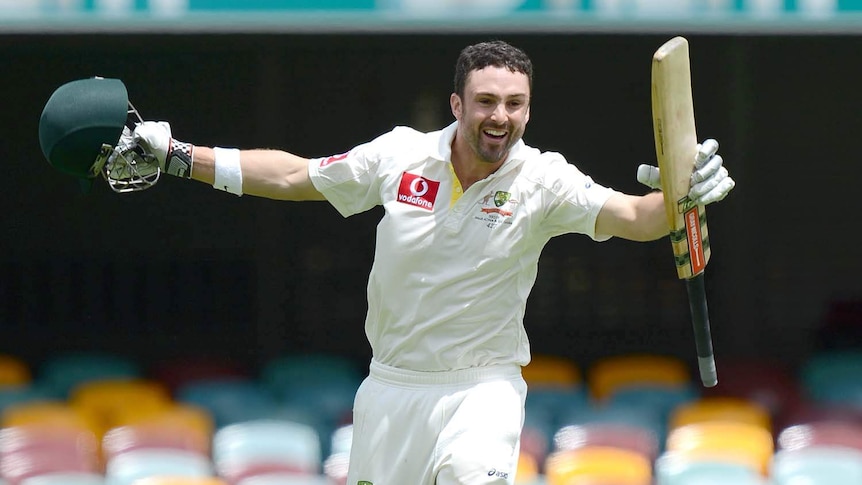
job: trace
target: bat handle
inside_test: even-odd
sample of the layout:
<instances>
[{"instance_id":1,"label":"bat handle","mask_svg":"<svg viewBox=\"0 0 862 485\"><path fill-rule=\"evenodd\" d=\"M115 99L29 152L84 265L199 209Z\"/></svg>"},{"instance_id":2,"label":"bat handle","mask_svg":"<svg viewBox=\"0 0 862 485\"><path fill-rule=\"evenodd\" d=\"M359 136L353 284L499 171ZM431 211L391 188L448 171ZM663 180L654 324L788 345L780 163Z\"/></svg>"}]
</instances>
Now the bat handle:
<instances>
[{"instance_id":1,"label":"bat handle","mask_svg":"<svg viewBox=\"0 0 862 485\"><path fill-rule=\"evenodd\" d=\"M688 294L698 360L699 371L702 382L705 387L714 387L718 382L711 335L703 272L692 278L685 280Z\"/></svg>"}]
</instances>

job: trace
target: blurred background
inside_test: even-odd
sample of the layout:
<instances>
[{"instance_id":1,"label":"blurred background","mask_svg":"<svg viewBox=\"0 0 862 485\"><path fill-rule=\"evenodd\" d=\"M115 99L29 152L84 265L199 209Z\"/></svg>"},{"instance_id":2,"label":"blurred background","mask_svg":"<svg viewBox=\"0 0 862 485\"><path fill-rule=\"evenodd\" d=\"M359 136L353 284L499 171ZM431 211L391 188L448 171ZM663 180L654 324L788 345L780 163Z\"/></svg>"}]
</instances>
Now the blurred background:
<instances>
[{"instance_id":1,"label":"blurred background","mask_svg":"<svg viewBox=\"0 0 862 485\"><path fill-rule=\"evenodd\" d=\"M698 137L714 137L738 188L708 211L712 257L706 276L720 391L755 398L770 413L770 464L781 431L811 418L800 410L839 400L842 410L825 412L831 419L861 409L862 286L855 231L858 208L857 170L862 38L862 0L0 0L0 86L4 95L0 156L7 170L0 217L0 352L12 361L10 401L32 401L22 389L69 405L79 386L98 377L152 379L171 402L206 404L212 432L252 416L221 414L185 386L230 377L233 384L279 381L273 392L284 416L284 382L271 376L284 360L307 362L300 367L320 372L331 359L350 369L347 390L365 373L370 355L363 331L367 274L371 266L378 209L344 220L327 203L285 203L232 195L165 176L152 191L117 196L102 182L85 193L75 180L52 169L40 151L36 132L41 109L55 88L68 81L97 75L122 79L144 119L170 121L176 138L202 145L278 148L309 157L337 154L402 124L433 131L452 122L448 104L455 60L465 44L499 38L523 48L535 62L532 118L524 138L529 145L559 152L599 182L632 193L644 192L634 178L638 163L655 162L649 91L650 58L657 47L676 34L689 38ZM544 252L525 321L534 355L565 364L565 389L578 389L578 402L603 402L612 392L597 390L592 371L617 358L648 355L673 361L673 388L684 381L684 402L707 398L699 384L685 288L676 277L668 241L595 243L580 235L553 239ZM330 438L348 420L339 406L314 428L321 442L320 463L339 449ZM546 452L561 446L552 436L568 422L553 406L534 413ZM53 377L58 368L111 370L118 359L123 372ZM669 404L656 430L661 453L672 428ZM818 374L822 360L843 362L835 381ZM731 389L746 374L764 377L744 392ZM97 443L120 420L102 418ZM780 382L794 391L779 398L767 384ZM544 453L535 452L537 476L546 476ZM657 451L650 455L650 480L656 480ZM561 381L536 370L535 382Z\"/></svg>"}]
</instances>

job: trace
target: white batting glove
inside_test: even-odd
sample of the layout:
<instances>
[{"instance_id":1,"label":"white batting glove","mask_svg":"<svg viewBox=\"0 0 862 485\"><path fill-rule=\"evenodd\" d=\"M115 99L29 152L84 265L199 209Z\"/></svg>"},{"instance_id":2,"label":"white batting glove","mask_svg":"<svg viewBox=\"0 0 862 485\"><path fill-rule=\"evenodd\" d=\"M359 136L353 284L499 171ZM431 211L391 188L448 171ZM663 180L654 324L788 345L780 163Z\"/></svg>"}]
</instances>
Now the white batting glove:
<instances>
[{"instance_id":1,"label":"white batting glove","mask_svg":"<svg viewBox=\"0 0 862 485\"><path fill-rule=\"evenodd\" d=\"M713 139L707 139L702 144L698 144L695 159L695 168L690 179L690 190L688 195L690 200L699 205L706 205L723 199L735 186L735 182L729 175L727 170L723 165L723 158L717 154L718 142ZM652 189L661 189L660 171L658 167L642 164L638 167L637 180Z\"/></svg>"},{"instance_id":2,"label":"white batting glove","mask_svg":"<svg viewBox=\"0 0 862 485\"><path fill-rule=\"evenodd\" d=\"M699 205L703 205L722 200L735 186L735 182L729 175L727 170L723 165L723 158L717 154L718 142L713 139L708 139L698 145L695 163L695 171L691 174L689 198Z\"/></svg>"},{"instance_id":3,"label":"white batting glove","mask_svg":"<svg viewBox=\"0 0 862 485\"><path fill-rule=\"evenodd\" d=\"M166 173L180 177L187 178L191 177L193 153L193 145L172 138L170 124L164 121L145 121L137 125L133 133L134 140L144 151L157 159L161 170Z\"/></svg>"}]
</instances>

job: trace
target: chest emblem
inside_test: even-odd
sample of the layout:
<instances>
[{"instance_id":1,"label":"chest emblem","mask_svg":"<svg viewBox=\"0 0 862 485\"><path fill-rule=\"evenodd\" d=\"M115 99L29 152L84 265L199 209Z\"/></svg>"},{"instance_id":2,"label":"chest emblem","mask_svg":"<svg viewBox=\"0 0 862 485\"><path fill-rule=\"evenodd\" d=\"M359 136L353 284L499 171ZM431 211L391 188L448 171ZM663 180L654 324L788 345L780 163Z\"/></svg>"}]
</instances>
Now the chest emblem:
<instances>
[{"instance_id":1,"label":"chest emblem","mask_svg":"<svg viewBox=\"0 0 862 485\"><path fill-rule=\"evenodd\" d=\"M404 172L400 181L397 198L398 202L422 208L430 211L433 210L439 188L440 182L429 179L422 176Z\"/></svg>"}]
</instances>

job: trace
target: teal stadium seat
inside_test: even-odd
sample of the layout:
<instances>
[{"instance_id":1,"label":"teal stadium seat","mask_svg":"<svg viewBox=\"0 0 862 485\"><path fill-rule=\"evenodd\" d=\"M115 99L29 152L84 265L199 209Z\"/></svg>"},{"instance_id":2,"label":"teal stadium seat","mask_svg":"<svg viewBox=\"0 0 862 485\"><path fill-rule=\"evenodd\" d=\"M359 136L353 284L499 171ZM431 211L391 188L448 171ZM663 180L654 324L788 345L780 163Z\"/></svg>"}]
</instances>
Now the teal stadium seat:
<instances>
[{"instance_id":1,"label":"teal stadium seat","mask_svg":"<svg viewBox=\"0 0 862 485\"><path fill-rule=\"evenodd\" d=\"M834 351L823 351L810 357L803 365L801 369L800 378L803 389L811 400L819 403L836 404L845 404L853 407L862 408L862 362L862 350L836 350Z\"/></svg>"},{"instance_id":2,"label":"teal stadium seat","mask_svg":"<svg viewBox=\"0 0 862 485\"><path fill-rule=\"evenodd\" d=\"M175 392L175 400L181 402L198 406L210 412L213 418L216 429L238 422L270 417L278 411L278 402L274 395L256 380L245 378L224 378L222 379L206 379L188 382L180 386Z\"/></svg>"},{"instance_id":3,"label":"teal stadium seat","mask_svg":"<svg viewBox=\"0 0 862 485\"><path fill-rule=\"evenodd\" d=\"M137 362L130 358L114 354L95 352L69 352L55 355L44 362L37 374L36 378L38 384L57 398L64 399L68 398L72 390L80 384L90 381L97 380L123 378L137 378L142 376L142 371Z\"/></svg>"}]
</instances>

